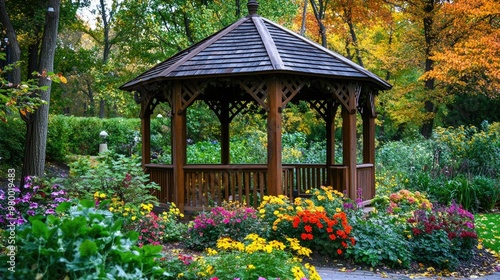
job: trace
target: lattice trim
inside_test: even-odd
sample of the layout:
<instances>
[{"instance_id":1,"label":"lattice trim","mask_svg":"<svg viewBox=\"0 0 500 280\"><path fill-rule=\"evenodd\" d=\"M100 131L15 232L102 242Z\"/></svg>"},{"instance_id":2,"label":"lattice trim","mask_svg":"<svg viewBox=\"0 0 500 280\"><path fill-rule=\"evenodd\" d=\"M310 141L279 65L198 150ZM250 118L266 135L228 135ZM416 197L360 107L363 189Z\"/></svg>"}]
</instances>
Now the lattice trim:
<instances>
[{"instance_id":1,"label":"lattice trim","mask_svg":"<svg viewBox=\"0 0 500 280\"><path fill-rule=\"evenodd\" d=\"M296 94L305 86L305 82L301 80L297 79L286 79L288 80L283 80L281 81L282 85L282 107L286 106L287 103L291 101Z\"/></svg>"},{"instance_id":2,"label":"lattice trim","mask_svg":"<svg viewBox=\"0 0 500 280\"><path fill-rule=\"evenodd\" d=\"M224 118L223 114L224 110L224 106L228 106L227 107L229 115L228 117L230 123L236 115L237 116L241 111L247 110L247 105L250 101L239 100L233 101L226 103L226 105L220 100L206 100L205 103L212 109L219 119L221 122Z\"/></svg>"},{"instance_id":3,"label":"lattice trim","mask_svg":"<svg viewBox=\"0 0 500 280\"><path fill-rule=\"evenodd\" d=\"M357 83L343 83L327 81L320 81L320 84L326 91L331 93L347 110L351 112L355 112L359 99L361 92L361 85ZM351 102L351 97L354 97L354 102Z\"/></svg>"},{"instance_id":4,"label":"lattice trim","mask_svg":"<svg viewBox=\"0 0 500 280\"><path fill-rule=\"evenodd\" d=\"M328 110L330 110L329 106L329 102L325 100L309 100L307 101L310 106L310 108L314 109L323 119L323 120L327 121L328 117ZM331 111L332 109L332 114L335 115L337 111L340 104L340 102L336 101L331 102L332 104Z\"/></svg>"},{"instance_id":5,"label":"lattice trim","mask_svg":"<svg viewBox=\"0 0 500 280\"><path fill-rule=\"evenodd\" d=\"M269 107L266 101L267 101L267 86L265 80L264 80L260 78L256 78L256 79L240 81L239 82L240 87L253 97L262 107L263 108L267 111L269 110Z\"/></svg>"},{"instance_id":6,"label":"lattice trim","mask_svg":"<svg viewBox=\"0 0 500 280\"><path fill-rule=\"evenodd\" d=\"M180 112L177 113L182 113L188 106L192 104L201 93L203 93L207 86L207 83L202 81L194 82L195 81L188 83L182 83L181 86L181 105Z\"/></svg>"},{"instance_id":7,"label":"lattice trim","mask_svg":"<svg viewBox=\"0 0 500 280\"><path fill-rule=\"evenodd\" d=\"M144 106L141 106L140 117L141 118L149 117L153 112L155 108L160 102L164 101L164 98L161 98L163 97L156 94L145 93L147 94L142 94L138 97L139 101L140 99L141 105L144 104Z\"/></svg>"}]
</instances>

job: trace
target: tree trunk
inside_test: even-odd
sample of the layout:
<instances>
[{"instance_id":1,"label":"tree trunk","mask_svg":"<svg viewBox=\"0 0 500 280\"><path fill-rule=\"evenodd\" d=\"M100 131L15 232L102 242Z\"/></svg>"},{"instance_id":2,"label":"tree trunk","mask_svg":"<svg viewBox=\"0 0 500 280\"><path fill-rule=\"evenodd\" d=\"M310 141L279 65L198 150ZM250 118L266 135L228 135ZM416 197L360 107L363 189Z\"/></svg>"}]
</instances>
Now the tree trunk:
<instances>
[{"instance_id":1,"label":"tree trunk","mask_svg":"<svg viewBox=\"0 0 500 280\"><path fill-rule=\"evenodd\" d=\"M325 14L326 7L327 1L319 1L319 5L314 1L316 0L310 0L315 16L316 19L318 23L322 46L326 48L327 46L326 28L323 22Z\"/></svg>"},{"instance_id":2,"label":"tree trunk","mask_svg":"<svg viewBox=\"0 0 500 280\"><path fill-rule=\"evenodd\" d=\"M424 28L425 44L425 55L426 59L425 64L425 71L426 73L432 70L434 61L430 58L432 54L432 47L434 42L433 25L434 21L433 20L434 0L427 0L424 9L425 15L423 19ZM423 124L421 129L421 133L425 138L429 138L432 133L435 113L437 113L437 107L430 99L425 101L425 111L430 114L429 118L425 120ZM426 80L424 86L425 90L431 93L435 88L435 80L432 78ZM432 94L427 94L427 96L432 96Z\"/></svg>"},{"instance_id":3,"label":"tree trunk","mask_svg":"<svg viewBox=\"0 0 500 280\"><path fill-rule=\"evenodd\" d=\"M41 73L38 84L40 87L47 86L47 90L40 92L40 98L48 103L40 106L34 113L29 115L25 118L27 129L23 167L22 178L22 184L24 184L24 180L26 176L34 176L43 177L45 167L46 147L48 124L48 117L50 100L51 80L47 78L47 73L53 71L53 65L58 31L60 0L48 0L46 17L39 63L39 73Z\"/></svg>"},{"instance_id":4,"label":"tree trunk","mask_svg":"<svg viewBox=\"0 0 500 280\"><path fill-rule=\"evenodd\" d=\"M5 0L0 0L0 21L5 29L7 37L9 41L10 47L10 53L11 63L18 62L20 60L21 52L15 31L9 16L6 9ZM14 67L11 73L11 78L10 82L15 85L19 85L21 81L21 71L20 67Z\"/></svg>"},{"instance_id":5,"label":"tree trunk","mask_svg":"<svg viewBox=\"0 0 500 280\"><path fill-rule=\"evenodd\" d=\"M302 15L302 19L300 35L303 36L305 35L306 28L307 14L307 10L308 0L304 0L304 6Z\"/></svg>"}]
</instances>

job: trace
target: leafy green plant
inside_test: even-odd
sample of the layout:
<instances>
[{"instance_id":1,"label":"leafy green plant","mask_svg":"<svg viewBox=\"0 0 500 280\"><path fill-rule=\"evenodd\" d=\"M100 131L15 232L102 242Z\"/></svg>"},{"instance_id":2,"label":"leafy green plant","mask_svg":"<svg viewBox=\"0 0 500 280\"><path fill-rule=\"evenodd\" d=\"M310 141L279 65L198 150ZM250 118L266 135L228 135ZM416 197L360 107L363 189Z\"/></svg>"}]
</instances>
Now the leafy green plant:
<instances>
[{"instance_id":1,"label":"leafy green plant","mask_svg":"<svg viewBox=\"0 0 500 280\"><path fill-rule=\"evenodd\" d=\"M476 190L479 190L476 195L478 200L479 206L479 210L487 212L492 211L495 207L495 206L500 200L500 181L489 177L483 176L475 176L472 180L471 185L473 185Z\"/></svg>"},{"instance_id":2,"label":"leafy green plant","mask_svg":"<svg viewBox=\"0 0 500 280\"><path fill-rule=\"evenodd\" d=\"M144 173L141 166L141 158L136 156L128 157L110 152L101 155L93 161L89 159L82 159L74 163L70 164L70 178L65 183L68 192L74 197L88 199L92 199L96 192L103 193L109 198L116 196L130 206L136 206L142 203L156 203L157 199L151 194L153 190L159 189L159 186L153 182L149 182L149 175Z\"/></svg>"},{"instance_id":3,"label":"leafy green plant","mask_svg":"<svg viewBox=\"0 0 500 280\"><path fill-rule=\"evenodd\" d=\"M155 259L160 257L161 246L153 246L147 245L140 248L136 246L138 236L138 232L129 232L125 234L121 231L123 221L107 210L98 209L94 208L94 201L84 200L72 206L70 202L63 202L56 208L56 215L40 216L31 217L27 223L16 230L16 243L17 247L15 272L9 271L3 265L0 269L5 279L63 279L67 277L71 279L148 279L167 275L164 270L159 267ZM5 263L7 255L0 255L0 260Z\"/></svg>"},{"instance_id":4,"label":"leafy green plant","mask_svg":"<svg viewBox=\"0 0 500 280\"><path fill-rule=\"evenodd\" d=\"M347 248L347 256L352 257L356 263L364 263L374 267L381 265L386 265L390 267L408 267L412 259L412 253L409 249L409 243L403 235L403 228L391 218L383 213L379 215L373 215L366 218L360 218L352 222L353 228L352 233L356 240L355 245Z\"/></svg>"}]
</instances>

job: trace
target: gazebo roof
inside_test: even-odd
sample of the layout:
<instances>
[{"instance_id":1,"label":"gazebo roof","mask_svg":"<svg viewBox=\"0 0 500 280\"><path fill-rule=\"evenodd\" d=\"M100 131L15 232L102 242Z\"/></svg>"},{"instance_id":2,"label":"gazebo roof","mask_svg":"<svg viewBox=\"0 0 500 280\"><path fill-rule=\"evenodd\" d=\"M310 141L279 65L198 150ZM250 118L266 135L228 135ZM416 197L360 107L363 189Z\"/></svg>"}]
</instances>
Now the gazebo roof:
<instances>
[{"instance_id":1,"label":"gazebo roof","mask_svg":"<svg viewBox=\"0 0 500 280\"><path fill-rule=\"evenodd\" d=\"M390 89L391 85L374 74L339 54L329 50L261 16L256 13L255 1L249 1L249 15L241 19L194 45L182 51L162 62L120 87L121 89L130 91L139 89L148 84L153 84L164 80L221 77L241 75L248 75L278 73L319 76L347 80L356 80L374 83L375 87L383 90Z\"/></svg>"}]
</instances>

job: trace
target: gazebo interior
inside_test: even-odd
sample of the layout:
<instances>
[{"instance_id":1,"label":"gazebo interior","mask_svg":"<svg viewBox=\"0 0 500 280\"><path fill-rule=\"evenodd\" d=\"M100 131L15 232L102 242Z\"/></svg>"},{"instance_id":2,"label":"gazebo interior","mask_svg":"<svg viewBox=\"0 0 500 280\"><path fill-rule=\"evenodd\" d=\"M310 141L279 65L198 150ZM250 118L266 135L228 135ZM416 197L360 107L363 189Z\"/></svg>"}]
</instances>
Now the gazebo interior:
<instances>
[{"instance_id":1,"label":"gazebo interior","mask_svg":"<svg viewBox=\"0 0 500 280\"><path fill-rule=\"evenodd\" d=\"M168 59L123 85L121 89L133 92L137 103L142 107L140 113L142 132L142 160L144 171L150 174L150 179L160 185L161 189L155 193L161 202L173 202L183 211L195 211L221 204L225 201L239 201L256 208L264 195L285 195L291 198L304 195L308 189L330 186L356 200L359 188L365 201L375 196L375 98L379 91L391 89L391 85L370 72L342 56L300 36L269 20L258 15L258 3L254 0L249 0L248 5L249 14L209 37ZM288 103L297 103L302 101L308 103L324 121L326 126L326 156L324 164L282 164L282 113ZM186 109L196 101L204 101L218 118L221 126L221 164L187 164ZM253 112L250 107L260 107L267 118L267 164L232 164L230 156L230 123L239 114ZM172 164L151 164L150 135L150 120L156 105L166 101L171 107L171 132ZM335 163L335 117L339 109L342 117L342 163ZM362 121L362 161L357 161L357 144L356 119L359 114Z\"/></svg>"}]
</instances>

